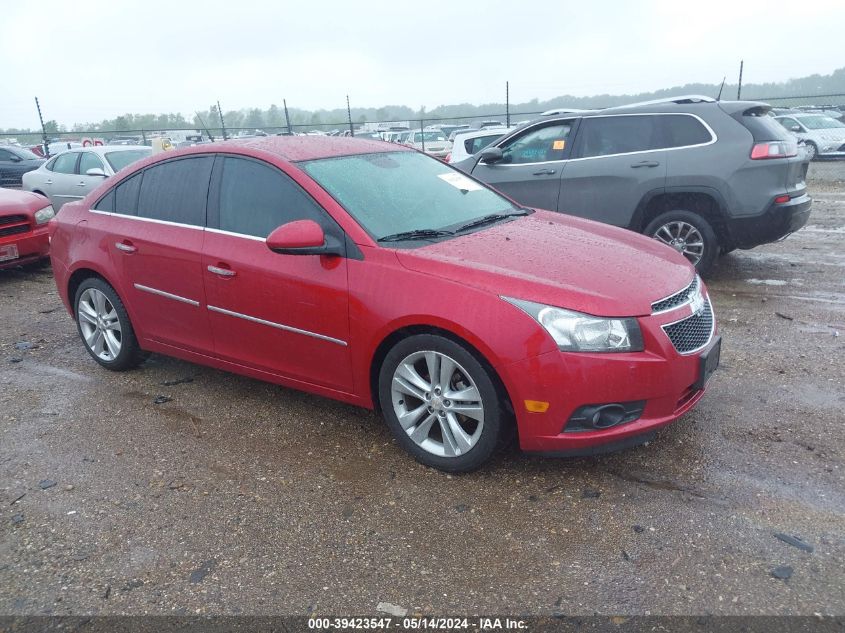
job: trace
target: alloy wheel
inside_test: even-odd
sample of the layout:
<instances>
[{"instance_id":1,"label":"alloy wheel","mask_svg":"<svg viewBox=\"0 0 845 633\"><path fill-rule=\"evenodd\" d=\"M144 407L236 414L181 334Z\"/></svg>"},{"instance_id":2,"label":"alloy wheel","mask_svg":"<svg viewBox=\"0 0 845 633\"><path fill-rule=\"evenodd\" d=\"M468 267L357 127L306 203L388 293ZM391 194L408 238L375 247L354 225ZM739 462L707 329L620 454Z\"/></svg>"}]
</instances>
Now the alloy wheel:
<instances>
[{"instance_id":1,"label":"alloy wheel","mask_svg":"<svg viewBox=\"0 0 845 633\"><path fill-rule=\"evenodd\" d=\"M86 344L93 353L102 360L107 362L114 361L120 353L122 344L122 331L120 322L117 312L105 293L95 288L88 288L81 294L77 308L77 317L82 334Z\"/></svg>"},{"instance_id":2,"label":"alloy wheel","mask_svg":"<svg viewBox=\"0 0 845 633\"><path fill-rule=\"evenodd\" d=\"M685 256L694 266L701 261L705 248L704 238L699 230L692 224L682 221L671 221L659 227L653 234L654 238L670 246Z\"/></svg>"},{"instance_id":3,"label":"alloy wheel","mask_svg":"<svg viewBox=\"0 0 845 633\"><path fill-rule=\"evenodd\" d=\"M484 408L480 391L475 382L466 370L448 355L433 351L419 351L409 355L399 363L394 373L391 386L391 394L394 411L402 428L416 445L432 454L445 457L456 457L465 454L475 446L481 436L484 423Z\"/></svg>"}]
</instances>

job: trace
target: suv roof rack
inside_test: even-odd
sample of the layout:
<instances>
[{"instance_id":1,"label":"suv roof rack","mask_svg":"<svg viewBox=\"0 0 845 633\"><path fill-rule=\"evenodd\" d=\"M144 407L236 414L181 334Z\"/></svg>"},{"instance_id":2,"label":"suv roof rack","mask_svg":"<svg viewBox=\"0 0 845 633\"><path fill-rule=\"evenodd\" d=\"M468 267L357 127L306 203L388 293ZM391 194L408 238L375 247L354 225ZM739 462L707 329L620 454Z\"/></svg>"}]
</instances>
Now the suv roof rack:
<instances>
[{"instance_id":1,"label":"suv roof rack","mask_svg":"<svg viewBox=\"0 0 845 633\"><path fill-rule=\"evenodd\" d=\"M702 95L680 95L682 96L677 96L658 99L615 106L615 108L622 108L664 104L668 104L672 103L679 104L706 103L713 103L717 101L714 98Z\"/></svg>"},{"instance_id":2,"label":"suv roof rack","mask_svg":"<svg viewBox=\"0 0 845 633\"><path fill-rule=\"evenodd\" d=\"M550 116L566 114L577 114L589 112L594 112L594 109L587 109L565 108L556 108L548 110L541 113L540 116Z\"/></svg>"}]
</instances>

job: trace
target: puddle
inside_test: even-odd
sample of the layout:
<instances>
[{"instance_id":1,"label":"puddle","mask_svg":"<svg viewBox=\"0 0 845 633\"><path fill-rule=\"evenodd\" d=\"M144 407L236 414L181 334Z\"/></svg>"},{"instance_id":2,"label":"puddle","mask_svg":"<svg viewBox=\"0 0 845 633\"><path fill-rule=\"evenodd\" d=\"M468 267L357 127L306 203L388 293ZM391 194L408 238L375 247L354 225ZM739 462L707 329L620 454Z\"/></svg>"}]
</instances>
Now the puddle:
<instances>
[{"instance_id":1,"label":"puddle","mask_svg":"<svg viewBox=\"0 0 845 633\"><path fill-rule=\"evenodd\" d=\"M752 278L745 280L746 282L755 285L781 286L786 286L789 282L783 280L769 279L760 279Z\"/></svg>"}]
</instances>

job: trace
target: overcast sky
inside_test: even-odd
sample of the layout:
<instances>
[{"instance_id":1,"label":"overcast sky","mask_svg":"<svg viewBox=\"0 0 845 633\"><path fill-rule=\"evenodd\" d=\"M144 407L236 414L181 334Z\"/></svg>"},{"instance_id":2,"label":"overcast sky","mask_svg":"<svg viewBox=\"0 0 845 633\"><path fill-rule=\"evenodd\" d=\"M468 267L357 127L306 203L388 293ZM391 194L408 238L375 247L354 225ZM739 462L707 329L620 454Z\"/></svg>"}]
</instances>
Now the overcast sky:
<instances>
[{"instance_id":1,"label":"overcast sky","mask_svg":"<svg viewBox=\"0 0 845 633\"><path fill-rule=\"evenodd\" d=\"M550 98L562 94L635 93L694 82L718 83L725 74L735 82L739 59L745 59L745 82L781 81L814 73L826 74L845 64L845 0L813 0L809 3L714 0L707 2L608 0L598 2L465 0L375 1L300 0L289 2L155 0L94 2L64 0L4 1L0 26L0 128L39 126L32 97L39 96L45 117L66 125L98 121L124 113L181 112L187 116L219 99L225 110L281 104L309 109L343 107L347 92L355 106L398 104L431 109L445 103L504 101L504 80L510 80L511 102Z\"/></svg>"}]
</instances>

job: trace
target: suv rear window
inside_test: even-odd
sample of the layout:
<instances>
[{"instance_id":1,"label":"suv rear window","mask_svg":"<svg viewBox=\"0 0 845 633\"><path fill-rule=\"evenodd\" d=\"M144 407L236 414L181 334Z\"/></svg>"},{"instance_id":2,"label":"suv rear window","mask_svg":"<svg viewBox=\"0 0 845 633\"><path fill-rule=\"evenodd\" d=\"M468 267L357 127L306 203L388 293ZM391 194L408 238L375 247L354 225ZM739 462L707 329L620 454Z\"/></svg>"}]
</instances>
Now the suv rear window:
<instances>
[{"instance_id":1,"label":"suv rear window","mask_svg":"<svg viewBox=\"0 0 845 633\"><path fill-rule=\"evenodd\" d=\"M651 150L661 147L659 126L657 117L648 115L621 115L617 116L584 117L579 135L581 142L581 157L603 156Z\"/></svg>"},{"instance_id":2,"label":"suv rear window","mask_svg":"<svg viewBox=\"0 0 845 633\"><path fill-rule=\"evenodd\" d=\"M785 128L769 115L769 107L764 107L756 106L740 112L735 112L731 116L747 129L749 130L755 142L785 140L790 140L791 138Z\"/></svg>"}]
</instances>

